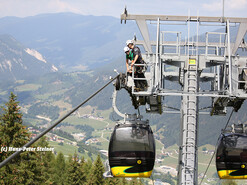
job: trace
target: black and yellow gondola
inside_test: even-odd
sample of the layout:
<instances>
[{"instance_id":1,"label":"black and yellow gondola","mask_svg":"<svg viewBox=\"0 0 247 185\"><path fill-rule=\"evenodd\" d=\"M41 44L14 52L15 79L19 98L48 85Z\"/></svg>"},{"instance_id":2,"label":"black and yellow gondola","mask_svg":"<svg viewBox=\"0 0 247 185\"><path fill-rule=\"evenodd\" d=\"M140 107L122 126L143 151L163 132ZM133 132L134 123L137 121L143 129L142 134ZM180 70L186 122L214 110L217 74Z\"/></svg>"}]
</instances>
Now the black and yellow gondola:
<instances>
[{"instance_id":1,"label":"black and yellow gondola","mask_svg":"<svg viewBox=\"0 0 247 185\"><path fill-rule=\"evenodd\" d=\"M247 137L245 134L233 133L229 133L227 134L222 134L217 150L216 157L216 164L218 175L220 179L247 179Z\"/></svg>"},{"instance_id":2,"label":"black and yellow gondola","mask_svg":"<svg viewBox=\"0 0 247 185\"><path fill-rule=\"evenodd\" d=\"M120 124L116 125L111 137L109 147L109 161L111 172L114 177L145 177L147 178L151 176L155 160L155 144L153 134L151 129L149 125L144 122L136 124L132 122L125 122L124 124Z\"/></svg>"},{"instance_id":3,"label":"black and yellow gondola","mask_svg":"<svg viewBox=\"0 0 247 185\"><path fill-rule=\"evenodd\" d=\"M113 175L113 176L118 177L144 177L148 178L150 177L152 173L153 167L152 162L153 164L153 160L144 159L145 162L144 163L141 159L137 160L135 165L131 166L113 166L111 167L111 171ZM131 159L128 160L130 161L126 160L127 161L130 163ZM132 158L132 160L134 164L134 160Z\"/></svg>"},{"instance_id":4,"label":"black and yellow gondola","mask_svg":"<svg viewBox=\"0 0 247 185\"><path fill-rule=\"evenodd\" d=\"M247 170L243 170L239 169L241 170L219 170L218 172L218 176L222 179L247 179Z\"/></svg>"}]
</instances>

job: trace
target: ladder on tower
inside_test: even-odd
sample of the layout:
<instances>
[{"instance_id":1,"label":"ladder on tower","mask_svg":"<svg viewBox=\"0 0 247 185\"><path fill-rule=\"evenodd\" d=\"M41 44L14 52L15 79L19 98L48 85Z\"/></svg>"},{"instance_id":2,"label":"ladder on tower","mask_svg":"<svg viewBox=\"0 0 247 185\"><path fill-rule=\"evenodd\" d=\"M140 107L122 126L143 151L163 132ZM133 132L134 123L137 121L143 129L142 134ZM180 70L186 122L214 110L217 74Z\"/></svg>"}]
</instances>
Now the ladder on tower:
<instances>
[{"instance_id":1,"label":"ladder on tower","mask_svg":"<svg viewBox=\"0 0 247 185\"><path fill-rule=\"evenodd\" d=\"M180 160L183 164L180 169L180 184L187 184L185 185L194 184L191 182L197 182L197 160L198 162L197 155L197 125L198 109L197 111L198 100L197 96L193 96L198 92L198 27L197 30L197 41L195 44L192 36L192 42L190 42L190 20L188 20L188 30L187 53L188 58L187 63L187 71L185 75L185 82L184 91L185 91L192 95L183 96L183 101L184 112L183 117L183 130L181 154L180 153L181 158ZM199 23L197 19L197 28Z\"/></svg>"},{"instance_id":2,"label":"ladder on tower","mask_svg":"<svg viewBox=\"0 0 247 185\"><path fill-rule=\"evenodd\" d=\"M187 160L186 159L184 165L185 175L185 180L186 184L190 184L191 180L191 177L192 173L197 173L196 170L196 162L197 158L196 149L197 119L197 97L195 96L187 96L186 98L186 102L187 108L185 111L185 116L184 114L187 123L186 126L185 131L186 129L185 138L185 146L184 152L185 150L185 156ZM188 92L193 94L197 93L197 70L192 71L191 69L189 72L188 70Z\"/></svg>"}]
</instances>

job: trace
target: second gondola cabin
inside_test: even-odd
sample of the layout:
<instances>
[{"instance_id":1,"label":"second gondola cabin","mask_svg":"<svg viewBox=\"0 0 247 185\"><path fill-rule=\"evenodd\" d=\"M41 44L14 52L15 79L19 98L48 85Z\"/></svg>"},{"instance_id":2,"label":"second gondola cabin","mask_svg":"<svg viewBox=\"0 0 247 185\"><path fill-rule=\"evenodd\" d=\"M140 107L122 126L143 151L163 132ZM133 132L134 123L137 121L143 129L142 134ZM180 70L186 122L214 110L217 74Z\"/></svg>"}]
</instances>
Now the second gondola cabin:
<instances>
[{"instance_id":1,"label":"second gondola cabin","mask_svg":"<svg viewBox=\"0 0 247 185\"><path fill-rule=\"evenodd\" d=\"M221 136L218 146L216 156L216 165L219 178L224 179L247 179L247 142L246 125L240 124L238 125L233 125L231 131L229 132L222 133Z\"/></svg>"},{"instance_id":2,"label":"second gondola cabin","mask_svg":"<svg viewBox=\"0 0 247 185\"><path fill-rule=\"evenodd\" d=\"M131 121L119 122L115 127L110 140L108 155L109 155L109 163L111 170L112 175L115 177L147 177L147 178L151 176L155 161L155 142L152 130L147 121L143 121L137 120L139 121Z\"/></svg>"}]
</instances>

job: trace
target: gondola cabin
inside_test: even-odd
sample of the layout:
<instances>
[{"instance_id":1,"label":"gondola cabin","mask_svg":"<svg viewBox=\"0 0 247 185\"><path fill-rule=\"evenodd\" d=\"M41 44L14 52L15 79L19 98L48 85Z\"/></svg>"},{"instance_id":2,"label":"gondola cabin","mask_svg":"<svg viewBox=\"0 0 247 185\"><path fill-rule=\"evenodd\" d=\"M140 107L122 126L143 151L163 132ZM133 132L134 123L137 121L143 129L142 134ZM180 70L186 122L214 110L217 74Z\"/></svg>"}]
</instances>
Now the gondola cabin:
<instances>
[{"instance_id":1,"label":"gondola cabin","mask_svg":"<svg viewBox=\"0 0 247 185\"><path fill-rule=\"evenodd\" d=\"M218 146L216 156L216 165L219 178L224 179L247 179L247 135L245 132L244 125L241 124L236 126L243 127L243 128L241 133L241 129L239 129L229 133L222 133Z\"/></svg>"},{"instance_id":2,"label":"gondola cabin","mask_svg":"<svg viewBox=\"0 0 247 185\"><path fill-rule=\"evenodd\" d=\"M110 139L109 148L109 163L112 175L115 177L147 177L147 178L151 176L155 161L155 142L151 128L147 121L143 121L137 120L139 121L131 121L119 122L115 127Z\"/></svg>"}]
</instances>

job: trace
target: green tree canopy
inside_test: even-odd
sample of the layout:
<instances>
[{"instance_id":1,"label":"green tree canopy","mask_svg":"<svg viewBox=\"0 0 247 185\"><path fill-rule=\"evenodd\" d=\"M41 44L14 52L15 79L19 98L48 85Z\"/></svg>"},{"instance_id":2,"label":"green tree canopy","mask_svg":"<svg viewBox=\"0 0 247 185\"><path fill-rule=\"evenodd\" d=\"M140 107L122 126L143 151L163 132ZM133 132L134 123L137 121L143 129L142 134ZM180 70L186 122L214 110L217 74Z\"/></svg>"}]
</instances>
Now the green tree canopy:
<instances>
[{"instance_id":1,"label":"green tree canopy","mask_svg":"<svg viewBox=\"0 0 247 185\"><path fill-rule=\"evenodd\" d=\"M100 185L104 184L104 181L103 174L105 170L99 154L98 155L95 161L91 170L91 172L89 176L90 176L88 180L88 182L89 184Z\"/></svg>"},{"instance_id":2,"label":"green tree canopy","mask_svg":"<svg viewBox=\"0 0 247 185\"><path fill-rule=\"evenodd\" d=\"M75 153L72 159L70 160L67 172L67 184L74 185L79 185L84 184L86 180L86 175L83 166L84 163L79 163L79 158L77 154Z\"/></svg>"}]
</instances>

